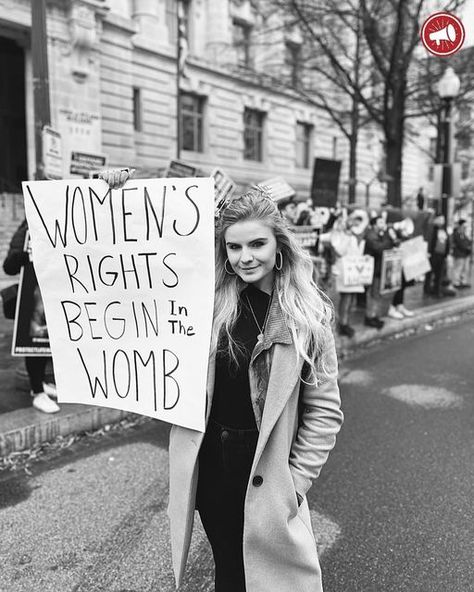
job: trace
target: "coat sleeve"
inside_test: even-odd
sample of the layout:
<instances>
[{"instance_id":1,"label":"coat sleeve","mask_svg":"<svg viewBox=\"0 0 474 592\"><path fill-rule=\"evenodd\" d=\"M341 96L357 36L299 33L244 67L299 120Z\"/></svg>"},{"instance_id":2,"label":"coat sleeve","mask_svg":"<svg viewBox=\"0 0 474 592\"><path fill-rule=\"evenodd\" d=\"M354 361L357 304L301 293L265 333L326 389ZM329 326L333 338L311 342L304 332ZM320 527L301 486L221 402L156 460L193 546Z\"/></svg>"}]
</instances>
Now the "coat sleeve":
<instances>
[{"instance_id":1,"label":"coat sleeve","mask_svg":"<svg viewBox=\"0 0 474 592\"><path fill-rule=\"evenodd\" d=\"M330 452L335 445L336 435L339 431L343 422L339 389L337 382L338 366L334 339L332 331L328 329L323 350L317 363L324 371L324 376L317 385L304 385L300 397L301 416L295 440L291 448L289 461L296 492L304 497L310 488L313 482L318 476L327 459Z\"/></svg>"},{"instance_id":2,"label":"coat sleeve","mask_svg":"<svg viewBox=\"0 0 474 592\"><path fill-rule=\"evenodd\" d=\"M24 251L24 245L27 226L25 220L16 231L11 240L8 252L3 264L3 269L7 275L15 275L19 273L22 266L27 264L29 261L29 257L28 253Z\"/></svg>"}]
</instances>

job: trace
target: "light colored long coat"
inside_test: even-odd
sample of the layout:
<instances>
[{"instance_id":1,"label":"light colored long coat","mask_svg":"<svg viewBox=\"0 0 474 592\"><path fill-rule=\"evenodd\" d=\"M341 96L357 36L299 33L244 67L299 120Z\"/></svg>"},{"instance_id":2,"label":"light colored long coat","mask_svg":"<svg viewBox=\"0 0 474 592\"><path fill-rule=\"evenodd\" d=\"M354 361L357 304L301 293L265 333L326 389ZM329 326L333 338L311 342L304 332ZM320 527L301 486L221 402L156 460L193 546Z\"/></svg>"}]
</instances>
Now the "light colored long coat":
<instances>
[{"instance_id":1,"label":"light colored long coat","mask_svg":"<svg viewBox=\"0 0 474 592\"><path fill-rule=\"evenodd\" d=\"M263 343L256 343L249 369L252 402L259 431L259 435L245 500L243 550L247 592L318 592L322 591L321 574L306 496L307 492L318 475L335 443L335 439L343 420L337 383L337 360L332 334L329 330L323 355L331 377L317 387L304 385L299 379L303 361L297 361L296 350L275 295L271 305ZM198 475L198 453L204 434L174 425L170 435L169 457L170 469L170 495L168 511L170 522L173 564L177 588L182 581L188 554L193 526ZM263 407L255 370L255 360L259 354L271 357L271 367ZM207 421L210 411L214 385L215 357L211 356L209 364L207 391ZM263 478L261 485L253 485L255 475ZM296 492L305 498L298 508Z\"/></svg>"}]
</instances>

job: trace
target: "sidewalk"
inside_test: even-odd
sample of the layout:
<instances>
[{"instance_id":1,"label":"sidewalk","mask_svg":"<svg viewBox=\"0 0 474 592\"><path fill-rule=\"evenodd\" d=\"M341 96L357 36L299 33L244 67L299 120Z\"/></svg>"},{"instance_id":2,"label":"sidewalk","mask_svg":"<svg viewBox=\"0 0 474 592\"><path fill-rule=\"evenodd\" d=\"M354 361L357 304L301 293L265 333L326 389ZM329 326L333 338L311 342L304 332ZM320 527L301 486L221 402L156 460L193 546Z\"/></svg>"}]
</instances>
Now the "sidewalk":
<instances>
[{"instance_id":1,"label":"sidewalk","mask_svg":"<svg viewBox=\"0 0 474 592\"><path fill-rule=\"evenodd\" d=\"M98 429L106 424L118 422L129 414L122 411L94 406L62 404L60 412L52 415L41 413L32 407L23 358L10 356L13 325L13 321L6 320L0 313L0 457L15 452L28 449L34 446L54 439L59 435L66 436L76 433ZM358 309L352 313L353 325L356 331L354 338L350 339L337 337L336 342L340 358L349 356L384 339L399 337L425 330L430 330L434 325L452 322L464 314L474 314L474 289L459 290L457 296L439 299L423 296L422 284L406 289L405 303L408 308L416 312L414 317L401 320L385 319L385 325L381 331L363 325L364 311Z\"/></svg>"}]
</instances>

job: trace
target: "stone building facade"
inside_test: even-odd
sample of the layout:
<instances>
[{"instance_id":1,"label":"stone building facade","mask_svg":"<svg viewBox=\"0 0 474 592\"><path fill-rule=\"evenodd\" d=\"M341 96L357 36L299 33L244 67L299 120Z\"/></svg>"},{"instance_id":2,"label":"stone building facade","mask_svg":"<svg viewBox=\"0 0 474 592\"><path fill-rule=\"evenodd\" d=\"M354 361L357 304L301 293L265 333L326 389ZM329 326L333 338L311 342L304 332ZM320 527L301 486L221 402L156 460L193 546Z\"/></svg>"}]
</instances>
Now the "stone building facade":
<instances>
[{"instance_id":1,"label":"stone building facade","mask_svg":"<svg viewBox=\"0 0 474 592\"><path fill-rule=\"evenodd\" d=\"M278 175L284 176L302 198L308 197L314 157L333 158L342 160L340 192L343 200L347 193L348 144L324 112L320 112L283 86L268 82L290 74L283 69L292 67L286 56L289 48L298 46L298 37L271 22L274 15L256 14L248 0L189 0L185 5L186 32L188 49L185 74L181 79L183 122L183 146L179 154L181 159L197 166L207 175L214 167L223 168L241 187ZM52 127L61 133L64 159L64 177L70 177L70 153L74 151L106 155L109 166L135 165L141 175L158 174L177 153L177 0L47 0L48 55ZM32 179L35 165L34 148L33 86L31 71L31 0L0 0L0 52L9 64L14 53L18 83L15 87L16 97L10 97L20 123L10 133L9 150L16 151L9 166L0 170L4 191L12 190L25 175ZM368 129L360 133L358 201L365 203L366 185L373 177L382 150L377 134ZM420 156L407 146L404 192L414 192L418 184L416 163ZM376 205L384 196L384 188L375 181L369 187L371 205ZM247 61L266 74L266 79L251 74ZM1 69L7 81L14 74L12 66ZM249 43L250 34L260 41Z\"/></svg>"}]
</instances>

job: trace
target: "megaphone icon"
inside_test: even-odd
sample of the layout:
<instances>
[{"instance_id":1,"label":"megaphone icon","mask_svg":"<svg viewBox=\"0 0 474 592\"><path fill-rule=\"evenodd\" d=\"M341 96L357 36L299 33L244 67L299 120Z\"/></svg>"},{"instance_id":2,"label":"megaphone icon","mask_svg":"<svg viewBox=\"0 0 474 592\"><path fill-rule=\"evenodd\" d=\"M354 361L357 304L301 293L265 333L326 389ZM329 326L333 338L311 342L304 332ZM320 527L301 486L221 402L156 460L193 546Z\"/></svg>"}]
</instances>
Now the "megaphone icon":
<instances>
[{"instance_id":1,"label":"megaphone icon","mask_svg":"<svg viewBox=\"0 0 474 592\"><path fill-rule=\"evenodd\" d=\"M454 26L451 24L449 24L441 30L430 33L429 37L431 41L435 41L437 46L439 46L441 41L447 41L454 42L456 39L456 32Z\"/></svg>"}]
</instances>

